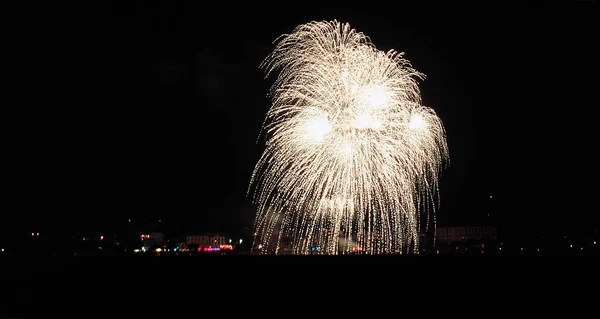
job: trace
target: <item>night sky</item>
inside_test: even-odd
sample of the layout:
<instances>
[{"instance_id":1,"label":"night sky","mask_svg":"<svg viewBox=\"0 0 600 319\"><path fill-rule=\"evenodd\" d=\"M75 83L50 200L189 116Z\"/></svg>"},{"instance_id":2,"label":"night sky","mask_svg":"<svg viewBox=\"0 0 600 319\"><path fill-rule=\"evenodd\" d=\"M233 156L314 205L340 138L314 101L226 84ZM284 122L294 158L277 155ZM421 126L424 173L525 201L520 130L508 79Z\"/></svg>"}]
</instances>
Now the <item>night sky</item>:
<instances>
[{"instance_id":1,"label":"night sky","mask_svg":"<svg viewBox=\"0 0 600 319\"><path fill-rule=\"evenodd\" d=\"M120 227L128 219L168 219L200 231L226 231L236 235L252 224L255 208L246 194L250 175L264 145L258 134L269 104L266 94L274 78L265 79L258 65L273 48L272 40L303 22L337 19L368 35L379 49L403 51L414 67L428 76L420 85L423 101L437 112L446 127L451 163L442 176L439 224L475 224L486 222L486 213L491 209L496 222L505 233L558 232L598 225L598 213L586 207L594 194L588 184L596 167L595 142L590 140L596 127L593 110L598 104L598 37L593 32L594 10L584 9L581 2L565 3L563 8L520 4L509 8L502 2L489 2L479 7L406 4L395 9L383 7L274 9L269 7L209 6L197 1L151 2L101 2L93 8L82 8L74 19L48 18L59 26L39 22L30 28L31 34L20 48L17 82L25 84L23 103L16 105L9 123L5 170L8 176L7 202L0 221L2 235L37 230L57 232Z\"/></svg>"}]
</instances>

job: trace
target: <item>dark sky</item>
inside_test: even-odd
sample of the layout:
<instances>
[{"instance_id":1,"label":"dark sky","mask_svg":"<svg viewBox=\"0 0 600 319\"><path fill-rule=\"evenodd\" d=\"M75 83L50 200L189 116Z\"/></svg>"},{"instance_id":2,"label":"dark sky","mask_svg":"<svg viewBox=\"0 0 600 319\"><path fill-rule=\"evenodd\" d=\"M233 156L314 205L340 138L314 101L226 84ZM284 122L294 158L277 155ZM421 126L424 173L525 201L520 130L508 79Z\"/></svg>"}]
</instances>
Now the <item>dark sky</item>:
<instances>
[{"instance_id":1,"label":"dark sky","mask_svg":"<svg viewBox=\"0 0 600 319\"><path fill-rule=\"evenodd\" d=\"M420 85L424 104L435 109L446 127L451 161L441 180L442 205L439 215L441 224L479 223L490 205L489 194L493 194L494 215L507 232L555 231L598 223L597 212L586 209L595 165L595 142L590 140L595 127L593 109L598 106L597 36L592 32L596 8L585 2L567 2L561 7L519 5L510 7L501 2L487 2L477 7L406 3L398 7L325 8L287 8L223 6L215 8L198 1L148 2L98 2L94 8L80 8L73 16L53 15L47 18L54 23L36 23L16 54L21 61L16 79L26 84L27 103L17 108L9 124L9 171L8 210L3 210L2 230L27 231L31 228L70 230L88 227L113 227L129 218L174 220L202 230L222 230L236 233L252 222L255 210L246 194L249 178L263 145L257 138L270 101L265 97L273 79L265 79L258 66L273 47L272 40L303 22L337 19L368 35L379 49L404 51L414 67L428 76Z\"/></svg>"}]
</instances>

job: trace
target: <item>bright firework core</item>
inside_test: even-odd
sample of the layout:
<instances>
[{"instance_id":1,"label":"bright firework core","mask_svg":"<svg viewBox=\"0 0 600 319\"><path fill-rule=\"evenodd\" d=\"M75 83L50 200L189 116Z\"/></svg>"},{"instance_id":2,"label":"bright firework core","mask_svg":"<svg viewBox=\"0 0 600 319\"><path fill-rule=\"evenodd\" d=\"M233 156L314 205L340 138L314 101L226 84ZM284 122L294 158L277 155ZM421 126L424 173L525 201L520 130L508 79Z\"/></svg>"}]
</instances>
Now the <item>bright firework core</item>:
<instances>
[{"instance_id":1,"label":"bright firework core","mask_svg":"<svg viewBox=\"0 0 600 319\"><path fill-rule=\"evenodd\" d=\"M305 124L306 136L310 141L315 141L319 142L323 141L324 137L331 131L331 126L328 119L324 114L320 116L316 116L307 119Z\"/></svg>"},{"instance_id":2,"label":"bright firework core","mask_svg":"<svg viewBox=\"0 0 600 319\"><path fill-rule=\"evenodd\" d=\"M423 118L419 114L415 114L413 115L412 115L409 123L409 127L414 130L423 129L425 129L427 125L427 124Z\"/></svg>"},{"instance_id":3,"label":"bright firework core","mask_svg":"<svg viewBox=\"0 0 600 319\"><path fill-rule=\"evenodd\" d=\"M299 26L290 34L280 38L273 53L262 63L268 74L278 70L278 75L270 93L272 106L267 115L264 128L267 133L266 149L257 164L250 184L255 187L254 200L258 205L255 245L261 252L305 254L315 251L332 254L356 252L377 253L409 252L419 247L420 233L434 230L438 175L449 157L443 126L433 110L422 105L416 80L424 77L412 68L402 53L378 51L366 36L337 21L325 22L312 22Z\"/></svg>"}]
</instances>

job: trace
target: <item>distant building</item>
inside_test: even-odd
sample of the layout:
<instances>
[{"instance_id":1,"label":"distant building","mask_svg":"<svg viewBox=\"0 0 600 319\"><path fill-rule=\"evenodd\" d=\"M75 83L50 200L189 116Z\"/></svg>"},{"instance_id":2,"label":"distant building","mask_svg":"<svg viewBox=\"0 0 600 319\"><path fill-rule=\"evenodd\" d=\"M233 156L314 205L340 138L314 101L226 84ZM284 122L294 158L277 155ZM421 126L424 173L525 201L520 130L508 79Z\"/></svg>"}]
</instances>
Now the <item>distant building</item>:
<instances>
[{"instance_id":1,"label":"distant building","mask_svg":"<svg viewBox=\"0 0 600 319\"><path fill-rule=\"evenodd\" d=\"M224 234L213 234L210 238L210 245L214 247L219 247L227 244L227 238L228 236Z\"/></svg>"},{"instance_id":2,"label":"distant building","mask_svg":"<svg viewBox=\"0 0 600 319\"><path fill-rule=\"evenodd\" d=\"M166 245L165 237L163 233L157 232L153 232L149 234L142 234L141 233L140 238L142 242L142 246L150 248L156 246L162 246Z\"/></svg>"},{"instance_id":3,"label":"distant building","mask_svg":"<svg viewBox=\"0 0 600 319\"><path fill-rule=\"evenodd\" d=\"M185 240L187 246L194 245L200 249L207 248L215 248L223 246L228 245L228 236L224 234L217 233L215 234L210 234L190 235L186 236L186 242Z\"/></svg>"},{"instance_id":4,"label":"distant building","mask_svg":"<svg viewBox=\"0 0 600 319\"><path fill-rule=\"evenodd\" d=\"M190 235L186 236L186 245L198 245L199 247L210 246L210 240L211 236L208 234L204 234L200 235Z\"/></svg>"}]
</instances>

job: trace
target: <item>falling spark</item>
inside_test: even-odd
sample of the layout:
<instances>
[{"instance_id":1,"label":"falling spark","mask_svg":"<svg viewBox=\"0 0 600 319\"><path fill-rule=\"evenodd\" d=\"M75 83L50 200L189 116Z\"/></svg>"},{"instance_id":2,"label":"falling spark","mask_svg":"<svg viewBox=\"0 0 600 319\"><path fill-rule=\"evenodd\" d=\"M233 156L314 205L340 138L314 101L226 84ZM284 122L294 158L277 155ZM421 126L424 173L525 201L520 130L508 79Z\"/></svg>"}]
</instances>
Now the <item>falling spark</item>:
<instances>
[{"instance_id":1,"label":"falling spark","mask_svg":"<svg viewBox=\"0 0 600 319\"><path fill-rule=\"evenodd\" d=\"M402 54L395 51L383 52L376 49L367 36L350 28L349 24L335 21L312 22L298 26L293 32L278 39L274 50L261 65L267 77L276 70L278 74L269 94L273 102L263 125L267 147L257 163L251 178L249 192L254 185L253 199L257 206L255 243L265 252L277 253L282 247L296 254L306 254L318 246L323 253L336 254L357 251L372 254L418 251L420 232L435 229L435 211L439 203L438 188L439 174L449 159L444 127L434 111L422 105L417 80L425 77L414 69Z\"/></svg>"}]
</instances>

